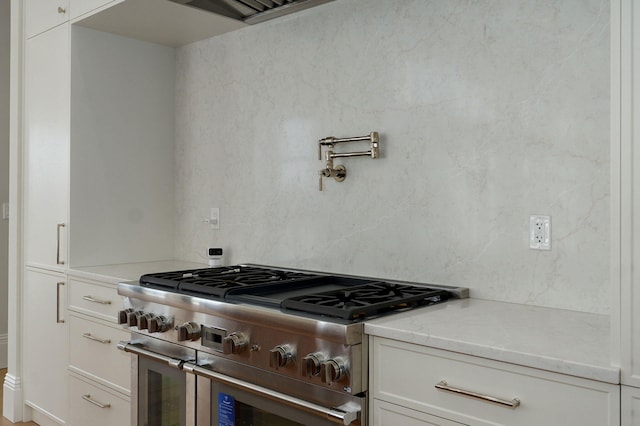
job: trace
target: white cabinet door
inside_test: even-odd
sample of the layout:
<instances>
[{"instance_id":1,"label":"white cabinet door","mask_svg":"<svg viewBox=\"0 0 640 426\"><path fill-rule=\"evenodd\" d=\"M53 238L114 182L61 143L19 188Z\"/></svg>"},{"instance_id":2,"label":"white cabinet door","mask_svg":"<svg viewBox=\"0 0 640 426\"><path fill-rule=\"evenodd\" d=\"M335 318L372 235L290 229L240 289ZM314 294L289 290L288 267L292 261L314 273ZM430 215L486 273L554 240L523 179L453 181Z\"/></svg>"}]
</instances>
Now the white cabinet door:
<instances>
[{"instance_id":1,"label":"white cabinet door","mask_svg":"<svg viewBox=\"0 0 640 426\"><path fill-rule=\"evenodd\" d=\"M110 3L115 3L115 0L70 0L70 5L71 19L74 19L89 12L97 9L102 6L106 5Z\"/></svg>"},{"instance_id":2,"label":"white cabinet door","mask_svg":"<svg viewBox=\"0 0 640 426\"><path fill-rule=\"evenodd\" d=\"M27 37L31 37L63 23L69 20L69 15L68 11L69 5L69 0L27 0L25 5L26 7L26 33Z\"/></svg>"},{"instance_id":3,"label":"white cabinet door","mask_svg":"<svg viewBox=\"0 0 640 426\"><path fill-rule=\"evenodd\" d=\"M25 56L25 105L24 178L25 232L24 236L25 254L25 264L44 267L63 268L67 253L67 224L69 200L70 96L70 72L69 25L62 25L27 40Z\"/></svg>"},{"instance_id":4,"label":"white cabinet door","mask_svg":"<svg viewBox=\"0 0 640 426\"><path fill-rule=\"evenodd\" d=\"M627 386L621 386L621 419L622 421L621 425L625 426L638 425L640 424L640 389Z\"/></svg>"},{"instance_id":5,"label":"white cabinet door","mask_svg":"<svg viewBox=\"0 0 640 426\"><path fill-rule=\"evenodd\" d=\"M24 287L23 330L24 396L26 404L64 425L67 416L67 394L68 334L65 319L66 288L64 275L52 272L26 269L24 276Z\"/></svg>"}]
</instances>

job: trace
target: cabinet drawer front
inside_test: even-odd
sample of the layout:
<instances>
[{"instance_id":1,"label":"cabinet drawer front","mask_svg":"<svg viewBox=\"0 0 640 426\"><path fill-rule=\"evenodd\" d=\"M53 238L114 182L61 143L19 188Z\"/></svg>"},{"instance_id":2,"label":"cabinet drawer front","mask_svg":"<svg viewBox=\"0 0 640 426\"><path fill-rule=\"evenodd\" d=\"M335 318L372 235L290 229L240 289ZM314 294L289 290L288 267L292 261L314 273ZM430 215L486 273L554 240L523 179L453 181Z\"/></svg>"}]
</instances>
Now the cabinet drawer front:
<instances>
[{"instance_id":1,"label":"cabinet drawer front","mask_svg":"<svg viewBox=\"0 0 640 426\"><path fill-rule=\"evenodd\" d=\"M461 426L462 424L437 417L378 400L373 400L373 409L372 420L373 426L385 426L389 425L404 426Z\"/></svg>"},{"instance_id":2,"label":"cabinet drawer front","mask_svg":"<svg viewBox=\"0 0 640 426\"><path fill-rule=\"evenodd\" d=\"M566 419L563 424L572 424L602 426L619 422L619 406L620 398L618 386L513 365L384 339L375 338L373 346L373 397L441 417L468 424L483 425L531 425L554 424L560 419ZM482 399L437 389L435 385L444 380L451 386L482 396L495 397L509 402L516 398L522 402L516 409L491 403Z\"/></svg>"},{"instance_id":3,"label":"cabinet drawer front","mask_svg":"<svg viewBox=\"0 0 640 426\"><path fill-rule=\"evenodd\" d=\"M129 340L129 335L126 331L73 315L69 315L70 347L70 368L89 375L96 380L104 382L108 385L113 386L121 392L129 393L130 389L131 371L130 356L117 348L118 341Z\"/></svg>"},{"instance_id":4,"label":"cabinet drawer front","mask_svg":"<svg viewBox=\"0 0 640 426\"><path fill-rule=\"evenodd\" d=\"M125 397L119 396L112 392L107 391L101 387L91 384L72 375L69 377L70 387L70 407L69 426L83 426L87 425L98 426L130 425L130 401Z\"/></svg>"},{"instance_id":5,"label":"cabinet drawer front","mask_svg":"<svg viewBox=\"0 0 640 426\"><path fill-rule=\"evenodd\" d=\"M117 323L117 314L122 308L122 297L117 294L117 289L112 286L92 283L71 279L69 281L69 309L106 320L112 322Z\"/></svg>"}]
</instances>

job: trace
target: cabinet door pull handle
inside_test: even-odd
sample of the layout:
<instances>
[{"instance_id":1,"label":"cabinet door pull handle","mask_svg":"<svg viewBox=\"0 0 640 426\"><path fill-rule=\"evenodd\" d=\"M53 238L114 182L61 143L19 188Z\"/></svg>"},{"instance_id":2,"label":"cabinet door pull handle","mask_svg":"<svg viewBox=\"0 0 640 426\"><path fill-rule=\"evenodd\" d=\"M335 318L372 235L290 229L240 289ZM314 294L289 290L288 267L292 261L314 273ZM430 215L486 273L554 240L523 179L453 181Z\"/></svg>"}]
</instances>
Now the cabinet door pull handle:
<instances>
[{"instance_id":1,"label":"cabinet door pull handle","mask_svg":"<svg viewBox=\"0 0 640 426\"><path fill-rule=\"evenodd\" d=\"M82 299L91 302L101 304L110 304L113 303L109 300L103 300L97 299L89 295L86 295L82 297Z\"/></svg>"},{"instance_id":2,"label":"cabinet door pull handle","mask_svg":"<svg viewBox=\"0 0 640 426\"><path fill-rule=\"evenodd\" d=\"M461 395L470 397L484 401L502 406L508 407L514 409L519 406L521 402L519 398L513 398L512 400L508 400L494 397L477 393L449 386L445 380L442 380L435 385L436 389Z\"/></svg>"},{"instance_id":3,"label":"cabinet door pull handle","mask_svg":"<svg viewBox=\"0 0 640 426\"><path fill-rule=\"evenodd\" d=\"M57 283L56 294L56 322L59 323L64 323L65 321L60 315L60 287L65 285L65 283L63 282L59 282Z\"/></svg>"},{"instance_id":4,"label":"cabinet door pull handle","mask_svg":"<svg viewBox=\"0 0 640 426\"><path fill-rule=\"evenodd\" d=\"M94 336L89 333L84 333L82 336L85 338L95 341L99 342L100 343L107 344L111 343L111 340L109 339L102 339Z\"/></svg>"},{"instance_id":5,"label":"cabinet door pull handle","mask_svg":"<svg viewBox=\"0 0 640 426\"><path fill-rule=\"evenodd\" d=\"M61 229L65 227L65 223L61 223L57 224L57 244L56 263L59 265L63 265L65 264L64 260L61 259Z\"/></svg>"},{"instance_id":6,"label":"cabinet door pull handle","mask_svg":"<svg viewBox=\"0 0 640 426\"><path fill-rule=\"evenodd\" d=\"M82 395L82 399L91 403L101 408L110 408L111 406L111 404L104 404L100 402L93 399L90 394L84 394L86 395Z\"/></svg>"},{"instance_id":7,"label":"cabinet door pull handle","mask_svg":"<svg viewBox=\"0 0 640 426\"><path fill-rule=\"evenodd\" d=\"M60 6L58 6L57 11L59 14L63 14L66 13L66 9Z\"/></svg>"}]
</instances>

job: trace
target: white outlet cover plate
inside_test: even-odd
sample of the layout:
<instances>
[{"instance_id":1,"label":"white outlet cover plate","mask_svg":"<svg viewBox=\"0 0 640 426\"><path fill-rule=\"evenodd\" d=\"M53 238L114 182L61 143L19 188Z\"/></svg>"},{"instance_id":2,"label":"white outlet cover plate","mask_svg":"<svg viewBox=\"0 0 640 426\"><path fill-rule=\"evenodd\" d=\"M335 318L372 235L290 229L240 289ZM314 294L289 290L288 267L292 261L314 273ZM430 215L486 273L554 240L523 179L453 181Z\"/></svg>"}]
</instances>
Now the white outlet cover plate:
<instances>
[{"instance_id":1,"label":"white outlet cover plate","mask_svg":"<svg viewBox=\"0 0 640 426\"><path fill-rule=\"evenodd\" d=\"M537 250L551 250L551 217L542 215L532 215L530 218L530 248Z\"/></svg>"}]
</instances>

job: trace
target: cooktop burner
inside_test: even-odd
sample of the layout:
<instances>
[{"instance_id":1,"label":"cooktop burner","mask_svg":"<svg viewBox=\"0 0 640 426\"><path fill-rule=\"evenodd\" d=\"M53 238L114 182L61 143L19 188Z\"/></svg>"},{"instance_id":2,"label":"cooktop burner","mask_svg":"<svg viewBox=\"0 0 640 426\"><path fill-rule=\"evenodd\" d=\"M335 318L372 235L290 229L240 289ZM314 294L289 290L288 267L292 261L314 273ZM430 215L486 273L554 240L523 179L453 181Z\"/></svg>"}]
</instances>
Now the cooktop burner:
<instances>
[{"instance_id":1,"label":"cooktop burner","mask_svg":"<svg viewBox=\"0 0 640 426\"><path fill-rule=\"evenodd\" d=\"M444 301L450 298L451 294L447 290L412 284L388 282L366 278L326 275L262 267L238 265L227 267L198 269L149 274L141 276L139 281L141 286L200 297L223 300L228 302L266 306L295 314L301 313L331 317L349 321L356 321L381 315L393 311L399 311Z\"/></svg>"},{"instance_id":2,"label":"cooktop burner","mask_svg":"<svg viewBox=\"0 0 640 426\"><path fill-rule=\"evenodd\" d=\"M374 282L349 288L294 297L286 299L282 302L282 308L290 309L347 319L355 319L376 316L385 312L403 310L419 306L433 304L447 300L450 296L447 291L433 289L425 287L382 282Z\"/></svg>"},{"instance_id":3,"label":"cooktop burner","mask_svg":"<svg viewBox=\"0 0 640 426\"><path fill-rule=\"evenodd\" d=\"M142 286L155 288L182 293L223 298L229 290L238 288L251 287L276 282L282 282L312 278L312 275L298 272L242 266L230 266L232 267L209 268L148 274L141 276L139 281Z\"/></svg>"}]
</instances>

